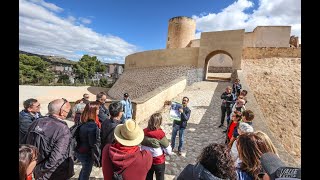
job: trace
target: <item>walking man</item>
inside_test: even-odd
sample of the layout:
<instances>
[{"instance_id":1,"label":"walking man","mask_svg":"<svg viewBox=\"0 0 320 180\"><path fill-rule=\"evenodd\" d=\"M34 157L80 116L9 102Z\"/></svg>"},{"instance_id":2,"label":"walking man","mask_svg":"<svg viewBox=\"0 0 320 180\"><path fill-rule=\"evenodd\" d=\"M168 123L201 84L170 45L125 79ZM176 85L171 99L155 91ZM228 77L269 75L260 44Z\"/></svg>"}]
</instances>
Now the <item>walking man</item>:
<instances>
[{"instance_id":1,"label":"walking man","mask_svg":"<svg viewBox=\"0 0 320 180\"><path fill-rule=\"evenodd\" d=\"M191 111L187 106L189 99L188 97L183 97L182 102L183 107L179 109L180 115L180 121L174 120L173 123L173 127L171 141L171 146L174 151L175 144L175 140L178 130L179 132L179 142L178 151L178 155L181 155L184 139L184 131L187 126L187 121L188 121L190 117Z\"/></svg>"}]
</instances>

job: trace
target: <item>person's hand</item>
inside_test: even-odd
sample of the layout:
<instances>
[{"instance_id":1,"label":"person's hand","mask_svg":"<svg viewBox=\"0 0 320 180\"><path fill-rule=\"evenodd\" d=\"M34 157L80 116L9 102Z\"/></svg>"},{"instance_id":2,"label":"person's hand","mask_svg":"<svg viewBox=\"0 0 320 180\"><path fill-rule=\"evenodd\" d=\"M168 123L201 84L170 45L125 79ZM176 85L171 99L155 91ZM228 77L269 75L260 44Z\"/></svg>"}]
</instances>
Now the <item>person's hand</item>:
<instances>
[{"instance_id":1,"label":"person's hand","mask_svg":"<svg viewBox=\"0 0 320 180\"><path fill-rule=\"evenodd\" d=\"M180 113L183 113L183 109L181 107L179 110Z\"/></svg>"}]
</instances>

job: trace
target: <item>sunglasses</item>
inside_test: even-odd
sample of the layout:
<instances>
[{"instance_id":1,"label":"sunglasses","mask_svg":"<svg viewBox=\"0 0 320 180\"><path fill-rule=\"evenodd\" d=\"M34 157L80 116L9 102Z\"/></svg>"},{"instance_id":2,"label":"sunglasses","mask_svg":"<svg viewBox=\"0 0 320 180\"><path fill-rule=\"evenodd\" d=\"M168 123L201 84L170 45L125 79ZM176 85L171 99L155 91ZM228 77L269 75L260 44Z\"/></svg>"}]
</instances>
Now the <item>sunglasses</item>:
<instances>
[{"instance_id":1,"label":"sunglasses","mask_svg":"<svg viewBox=\"0 0 320 180\"><path fill-rule=\"evenodd\" d=\"M61 108L68 102L65 98L63 98L61 99L65 101L64 102L60 108L60 112L61 110L67 112L65 113L70 113Z\"/></svg>"}]
</instances>

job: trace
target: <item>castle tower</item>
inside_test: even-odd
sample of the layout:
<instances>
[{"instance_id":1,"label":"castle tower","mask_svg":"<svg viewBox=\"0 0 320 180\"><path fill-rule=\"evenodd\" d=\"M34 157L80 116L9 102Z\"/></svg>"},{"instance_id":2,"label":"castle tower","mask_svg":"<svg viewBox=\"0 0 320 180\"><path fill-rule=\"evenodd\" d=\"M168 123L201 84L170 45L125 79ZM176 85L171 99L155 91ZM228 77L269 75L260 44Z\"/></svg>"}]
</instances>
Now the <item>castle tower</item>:
<instances>
[{"instance_id":1,"label":"castle tower","mask_svg":"<svg viewBox=\"0 0 320 180\"><path fill-rule=\"evenodd\" d=\"M184 16L177 16L179 17L174 17L169 20L168 33L166 48L168 49L171 48L185 48L195 37L196 24L194 19Z\"/></svg>"}]
</instances>

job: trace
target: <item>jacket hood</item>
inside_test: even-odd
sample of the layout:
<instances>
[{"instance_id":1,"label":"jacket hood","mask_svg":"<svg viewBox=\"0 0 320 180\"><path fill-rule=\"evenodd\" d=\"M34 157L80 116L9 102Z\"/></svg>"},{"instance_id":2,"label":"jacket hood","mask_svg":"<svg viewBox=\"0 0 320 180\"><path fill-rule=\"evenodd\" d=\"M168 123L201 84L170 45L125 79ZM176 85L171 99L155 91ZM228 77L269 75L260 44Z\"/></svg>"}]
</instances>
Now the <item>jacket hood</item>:
<instances>
[{"instance_id":1,"label":"jacket hood","mask_svg":"<svg viewBox=\"0 0 320 180\"><path fill-rule=\"evenodd\" d=\"M165 134L162 129L152 130L148 130L150 129L146 128L142 131L144 131L145 136L152 137L150 138L155 138L159 140L163 138L165 135Z\"/></svg>"},{"instance_id":2,"label":"jacket hood","mask_svg":"<svg viewBox=\"0 0 320 180\"><path fill-rule=\"evenodd\" d=\"M192 174L194 179L198 179L215 180L224 180L215 176L209 171L203 167L200 163L197 163L197 164L193 166L193 172Z\"/></svg>"},{"instance_id":3,"label":"jacket hood","mask_svg":"<svg viewBox=\"0 0 320 180\"><path fill-rule=\"evenodd\" d=\"M117 172L121 171L120 172L124 169L128 167L136 160L138 153L140 153L140 149L138 147L137 150L135 152L129 153L127 151L120 149L117 148L112 145L110 145L109 156L113 164L114 168L115 171ZM122 147L127 149L131 148L135 148L138 146L135 146L131 147Z\"/></svg>"}]
</instances>

